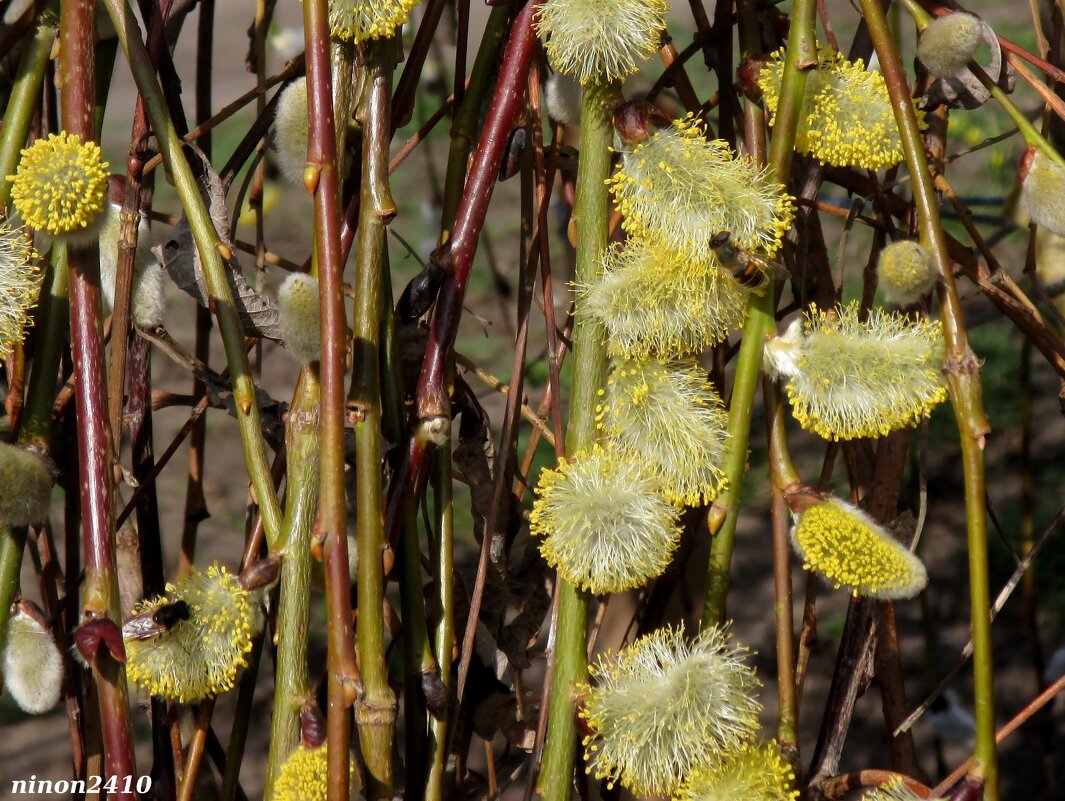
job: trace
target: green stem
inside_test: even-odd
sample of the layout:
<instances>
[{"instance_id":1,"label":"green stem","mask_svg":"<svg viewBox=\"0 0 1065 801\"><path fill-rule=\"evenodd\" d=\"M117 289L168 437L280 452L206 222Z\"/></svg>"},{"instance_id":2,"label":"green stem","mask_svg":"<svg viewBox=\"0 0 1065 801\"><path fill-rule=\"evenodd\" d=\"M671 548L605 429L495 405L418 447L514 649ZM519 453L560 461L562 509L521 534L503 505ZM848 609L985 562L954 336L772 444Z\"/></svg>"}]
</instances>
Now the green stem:
<instances>
[{"instance_id":1,"label":"green stem","mask_svg":"<svg viewBox=\"0 0 1065 801\"><path fill-rule=\"evenodd\" d=\"M450 699L452 657L455 641L454 611L453 606L454 583L453 544L454 537L451 456L450 452L438 448L433 451L432 477L434 498L434 516L437 523L436 554L432 560L434 585L437 595L438 618L434 627L434 650L445 698ZM449 709L445 708L441 716L430 719L429 734L429 766L425 796L425 801L442 801L445 797L445 781L447 764L447 726Z\"/></svg>"},{"instance_id":2,"label":"green stem","mask_svg":"<svg viewBox=\"0 0 1065 801\"><path fill-rule=\"evenodd\" d=\"M357 116L363 131L363 161L360 209L356 246L355 300L352 323L354 346L352 383L348 397L348 411L354 420L356 459L356 534L359 550L357 644L365 692L356 702L355 715L362 751L367 767L368 799L392 799L392 748L396 700L388 682L383 627L384 578L382 556L385 544L383 520L382 451L382 416L380 374L382 285L386 224L396 213L388 182L388 149L391 136L390 111L391 79L395 56L395 42L389 40L369 42L364 47L364 82Z\"/></svg>"},{"instance_id":3,"label":"green stem","mask_svg":"<svg viewBox=\"0 0 1065 801\"><path fill-rule=\"evenodd\" d=\"M765 338L775 331L774 302L776 282L771 282L761 295L752 294L748 303L748 314L737 362L735 378L729 410L729 443L724 463L728 485L715 502L708 517L708 526L712 536L702 626L721 625L725 620L730 567L737 522L739 501L747 463L750 428L755 395L758 386ZM799 124L808 71L818 63L814 30L817 0L795 0L784 61L784 71L769 153L769 168L779 181L786 182L788 178L796 133Z\"/></svg>"},{"instance_id":4,"label":"green stem","mask_svg":"<svg viewBox=\"0 0 1065 801\"><path fill-rule=\"evenodd\" d=\"M313 367L303 370L288 416L286 434L287 469L285 518L280 547L283 553L277 620L277 648L274 703L264 798L271 799L280 767L300 741L299 715L302 704L312 696L307 661L311 568L311 540L318 500L319 448L317 421L319 386Z\"/></svg>"},{"instance_id":5,"label":"green stem","mask_svg":"<svg viewBox=\"0 0 1065 801\"><path fill-rule=\"evenodd\" d=\"M559 606L554 635L554 663L543 765L537 788L546 801L565 801L570 798L576 743L574 684L587 678L586 645L588 594L558 577ZM585 87L582 102L580 151L574 212L574 219L578 233L575 283L587 286L599 275L602 258L609 244L610 199L605 184L611 169L610 149L613 139L612 111L618 100L620 87L615 83L591 84ZM604 384L606 373L605 335L600 325L580 312L578 307L573 336L573 373L565 452L575 454L592 447L598 436L595 414L597 394Z\"/></svg>"},{"instance_id":6,"label":"green stem","mask_svg":"<svg viewBox=\"0 0 1065 801\"><path fill-rule=\"evenodd\" d=\"M268 543L275 544L281 529L281 513L272 478L261 429L260 415L239 318L233 299L222 254L225 249L212 222L189 164L182 151L182 144L170 116L165 100L135 18L127 0L106 0L107 7L159 143L160 153L188 219L203 270L210 306L217 318L229 369L246 464L261 512Z\"/></svg>"},{"instance_id":7,"label":"green stem","mask_svg":"<svg viewBox=\"0 0 1065 801\"><path fill-rule=\"evenodd\" d=\"M40 94L44 75L58 29L59 0L48 0L41 9L32 29L28 34L4 116L2 132L0 136L0 210L7 209L13 184L4 178L15 173L20 157L21 150L26 141L33 116Z\"/></svg>"},{"instance_id":8,"label":"green stem","mask_svg":"<svg viewBox=\"0 0 1065 801\"><path fill-rule=\"evenodd\" d=\"M881 67L892 105L913 187L921 243L933 254L941 277L939 296L947 350L944 370L960 432L965 492L972 628L976 743L970 775L984 780L984 801L998 801L998 792L994 713L992 644L991 637L983 445L988 426L982 402L979 365L969 345L933 185L906 77L879 0L861 0L861 5Z\"/></svg>"}]
</instances>

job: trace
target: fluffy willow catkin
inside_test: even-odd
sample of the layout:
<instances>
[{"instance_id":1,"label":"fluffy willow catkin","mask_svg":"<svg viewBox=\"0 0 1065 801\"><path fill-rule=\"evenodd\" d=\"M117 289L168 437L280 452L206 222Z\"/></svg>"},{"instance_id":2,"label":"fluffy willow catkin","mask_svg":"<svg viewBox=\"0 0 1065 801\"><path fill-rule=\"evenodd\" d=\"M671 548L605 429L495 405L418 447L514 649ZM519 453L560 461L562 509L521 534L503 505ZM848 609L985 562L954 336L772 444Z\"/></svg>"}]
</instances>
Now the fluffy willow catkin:
<instances>
[{"instance_id":1,"label":"fluffy willow catkin","mask_svg":"<svg viewBox=\"0 0 1065 801\"><path fill-rule=\"evenodd\" d=\"M12 183L11 197L16 210L28 226L49 236L73 244L86 244L95 238L102 213L107 203L107 163L102 161L100 147L93 141L82 142L77 135L61 132L38 140L30 147L22 150L15 176L6 176Z\"/></svg>"},{"instance_id":2,"label":"fluffy willow catkin","mask_svg":"<svg viewBox=\"0 0 1065 801\"><path fill-rule=\"evenodd\" d=\"M283 342L292 356L302 364L309 364L319 360L321 349L319 285L317 280L309 275L301 273L290 273L282 283L278 292L278 301L280 324Z\"/></svg>"},{"instance_id":3,"label":"fluffy willow catkin","mask_svg":"<svg viewBox=\"0 0 1065 801\"><path fill-rule=\"evenodd\" d=\"M62 657L50 631L41 622L38 615L28 614L20 604L8 619L6 643L0 662L4 689L22 710L31 714L42 714L53 708L59 700L63 673Z\"/></svg>"},{"instance_id":4,"label":"fluffy willow catkin","mask_svg":"<svg viewBox=\"0 0 1065 801\"><path fill-rule=\"evenodd\" d=\"M580 713L591 732L584 740L587 761L597 778L606 779L611 786L617 781L638 796L673 794L692 771L711 762L719 753L741 747L757 730L760 705L753 696L760 684L752 669L746 664L747 649L729 643L726 630L710 626L688 641L682 629L664 628L642 637L616 654L602 656L588 668L593 684L579 686L584 698Z\"/></svg>"},{"instance_id":5,"label":"fluffy willow catkin","mask_svg":"<svg viewBox=\"0 0 1065 801\"><path fill-rule=\"evenodd\" d=\"M658 243L642 238L628 238L624 244L614 246L604 254L602 273L592 284L578 288L581 295L580 313L589 315L605 328L608 351L611 355L631 359L644 359L654 355L664 358L691 356L725 340L732 331L742 326L746 313L747 291L736 282L722 275L720 269L711 263L694 263Z\"/></svg>"},{"instance_id":6,"label":"fluffy willow catkin","mask_svg":"<svg viewBox=\"0 0 1065 801\"><path fill-rule=\"evenodd\" d=\"M328 768L327 761L327 747L323 745L313 748L300 744L290 755L282 765L274 785L272 801L326 801ZM354 759L349 760L349 780L353 786L356 778Z\"/></svg>"},{"instance_id":7,"label":"fluffy willow catkin","mask_svg":"<svg viewBox=\"0 0 1065 801\"><path fill-rule=\"evenodd\" d=\"M973 58L983 39L982 22L972 14L956 12L935 18L920 35L917 48L917 57L934 77L949 77L964 69Z\"/></svg>"},{"instance_id":8,"label":"fluffy willow catkin","mask_svg":"<svg viewBox=\"0 0 1065 801\"><path fill-rule=\"evenodd\" d=\"M277 161L282 175L291 183L302 185L307 162L309 117L306 77L300 77L288 84L281 92L275 115L275 124L274 142L276 149Z\"/></svg>"},{"instance_id":9,"label":"fluffy willow catkin","mask_svg":"<svg viewBox=\"0 0 1065 801\"><path fill-rule=\"evenodd\" d=\"M180 603L187 606L188 616L146 640L134 637L126 633L127 674L133 682L146 688L151 694L184 703L218 695L233 688L240 669L246 666L254 634L262 627L262 615L255 597L241 587L236 577L216 563L205 569L193 569L176 584L167 584L165 596L141 602L132 610L134 615L151 618L164 606Z\"/></svg>"},{"instance_id":10,"label":"fluffy willow catkin","mask_svg":"<svg viewBox=\"0 0 1065 801\"><path fill-rule=\"evenodd\" d=\"M713 761L692 771L674 796L674 801L797 801L799 794L794 788L795 774L776 743L771 741L753 741L717 755Z\"/></svg>"},{"instance_id":11,"label":"fluffy willow catkin","mask_svg":"<svg viewBox=\"0 0 1065 801\"><path fill-rule=\"evenodd\" d=\"M556 469L542 471L537 488L537 497L530 515L530 533L541 538L540 549L546 561L568 581L583 589L597 594L617 592L641 586L665 570L680 539L679 510L661 496L659 479L641 461L612 448L595 447L568 460L560 460Z\"/></svg>"},{"instance_id":12,"label":"fluffy willow catkin","mask_svg":"<svg viewBox=\"0 0 1065 801\"><path fill-rule=\"evenodd\" d=\"M386 39L394 35L406 22L412 8L418 4L419 0L329 0L329 20L332 36L356 44L375 39Z\"/></svg>"},{"instance_id":13,"label":"fluffy willow catkin","mask_svg":"<svg viewBox=\"0 0 1065 801\"><path fill-rule=\"evenodd\" d=\"M537 34L545 39L545 49L552 67L557 71L570 76L582 84L616 81L636 72L640 64L652 57L658 50L660 31L664 29L668 4L667 0L543 0L534 22Z\"/></svg>"},{"instance_id":14,"label":"fluffy willow catkin","mask_svg":"<svg viewBox=\"0 0 1065 801\"><path fill-rule=\"evenodd\" d=\"M43 521L47 518L53 480L51 469L42 457L32 450L0 442L0 523L15 526L24 526Z\"/></svg>"},{"instance_id":15,"label":"fluffy willow catkin","mask_svg":"<svg viewBox=\"0 0 1065 801\"><path fill-rule=\"evenodd\" d=\"M152 257L150 231L146 221L141 217L138 229L138 242L135 255L130 304L130 313L133 320L140 328L151 329L162 325L165 308L163 268ZM102 302L105 314L110 313L113 308L116 289L120 231L120 207L110 202L101 215L99 226L100 270Z\"/></svg>"},{"instance_id":16,"label":"fluffy willow catkin","mask_svg":"<svg viewBox=\"0 0 1065 801\"><path fill-rule=\"evenodd\" d=\"M30 311L36 305L43 277L36 263L37 256L24 229L14 225L8 219L0 219L0 359L6 358L4 353L23 339L25 330L31 321Z\"/></svg>"},{"instance_id":17,"label":"fluffy willow catkin","mask_svg":"<svg viewBox=\"0 0 1065 801\"><path fill-rule=\"evenodd\" d=\"M898 241L888 245L881 251L877 264L878 285L887 301L902 306L908 306L916 302L935 288L938 278L937 270L931 255L925 247L916 241Z\"/></svg>"},{"instance_id":18,"label":"fluffy willow catkin","mask_svg":"<svg viewBox=\"0 0 1065 801\"><path fill-rule=\"evenodd\" d=\"M838 588L847 588L853 595L881 599L899 599L915 597L927 584L927 573L922 562L873 519L856 507L838 499L828 499L805 510L798 516L792 531L792 542L806 569L816 571Z\"/></svg>"},{"instance_id":19,"label":"fluffy willow catkin","mask_svg":"<svg viewBox=\"0 0 1065 801\"><path fill-rule=\"evenodd\" d=\"M736 155L725 140L706 140L703 126L690 115L651 135L648 139L623 152L621 169L608 181L623 219L622 226L632 237L644 239L656 246L665 248L698 265L717 262L710 242L712 235L727 230L736 246L772 256L779 248L782 236L789 230L794 214L792 200L778 183L748 157Z\"/></svg>"},{"instance_id":20,"label":"fluffy willow catkin","mask_svg":"<svg viewBox=\"0 0 1065 801\"><path fill-rule=\"evenodd\" d=\"M1022 168L1023 177L1019 199L1020 204L1032 222L1059 236L1065 236L1065 169L1039 151L1031 149L1027 152Z\"/></svg>"},{"instance_id":21,"label":"fluffy willow catkin","mask_svg":"<svg viewBox=\"0 0 1065 801\"><path fill-rule=\"evenodd\" d=\"M861 59L851 62L838 52L819 45L819 64L808 75L803 104L803 111L795 141L796 150L832 166L856 166L866 169L877 170L898 164L903 158L901 141L883 76L877 71L867 69ZM775 120L784 68L784 49L774 51L757 79L773 124ZM923 111L915 108L919 124L924 125Z\"/></svg>"},{"instance_id":22,"label":"fluffy willow catkin","mask_svg":"<svg viewBox=\"0 0 1065 801\"><path fill-rule=\"evenodd\" d=\"M862 321L860 303L852 302L828 312L811 307L804 318L796 319L784 335L767 340L765 351L766 371L783 382L795 417L804 428L832 441L884 436L894 430L917 424L948 396L942 369L945 349L940 323L875 309Z\"/></svg>"},{"instance_id":23,"label":"fluffy willow catkin","mask_svg":"<svg viewBox=\"0 0 1065 801\"><path fill-rule=\"evenodd\" d=\"M728 416L723 402L695 362L664 362L653 358L645 361L616 360L612 365L602 403L596 410L600 425L618 448L631 453L659 476L665 496L678 505L698 505L712 501L727 482L722 466L727 439Z\"/></svg>"}]
</instances>

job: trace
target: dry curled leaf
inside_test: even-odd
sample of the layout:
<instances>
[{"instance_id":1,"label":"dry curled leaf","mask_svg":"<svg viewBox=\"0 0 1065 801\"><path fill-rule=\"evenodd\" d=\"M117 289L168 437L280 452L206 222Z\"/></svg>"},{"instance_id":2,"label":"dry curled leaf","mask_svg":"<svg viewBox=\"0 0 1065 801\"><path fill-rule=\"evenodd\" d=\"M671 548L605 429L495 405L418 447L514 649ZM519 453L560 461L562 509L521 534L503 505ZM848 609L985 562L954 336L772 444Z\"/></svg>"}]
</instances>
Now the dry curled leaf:
<instances>
[{"instance_id":1,"label":"dry curled leaf","mask_svg":"<svg viewBox=\"0 0 1065 801\"><path fill-rule=\"evenodd\" d=\"M279 312L275 302L267 294L256 291L246 279L235 256L230 235L225 193L219 177L201 151L193 148L203 162L203 184L200 189L208 203L208 209L220 241L233 255L228 259L223 257L233 297L245 334L281 342L281 333ZM200 306L208 308L208 293L199 256L187 217L183 215L172 231L169 239L165 244L153 248L153 252L177 286L196 300Z\"/></svg>"}]
</instances>

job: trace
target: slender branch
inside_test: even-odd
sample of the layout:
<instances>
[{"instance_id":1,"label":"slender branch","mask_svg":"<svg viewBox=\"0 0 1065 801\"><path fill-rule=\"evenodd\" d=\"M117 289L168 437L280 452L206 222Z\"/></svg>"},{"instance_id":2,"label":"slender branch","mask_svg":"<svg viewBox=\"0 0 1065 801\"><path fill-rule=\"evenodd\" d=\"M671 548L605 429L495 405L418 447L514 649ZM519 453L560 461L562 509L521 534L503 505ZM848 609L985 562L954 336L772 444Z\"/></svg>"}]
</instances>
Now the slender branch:
<instances>
[{"instance_id":1,"label":"slender branch","mask_svg":"<svg viewBox=\"0 0 1065 801\"><path fill-rule=\"evenodd\" d=\"M82 618L121 621L112 522L112 439L108 428L103 343L100 316L99 247L94 244L69 250L71 334L76 392L78 454L85 578L82 590ZM94 88L95 0L69 0L62 4L60 18L63 99L62 120L64 129L86 141L95 140ZM99 649L91 667L99 704L107 774L118 778L117 799L133 799L133 792L124 790L136 775L124 665L106 648Z\"/></svg>"},{"instance_id":2,"label":"slender branch","mask_svg":"<svg viewBox=\"0 0 1065 801\"><path fill-rule=\"evenodd\" d=\"M311 568L311 536L317 507L319 470L318 413L319 387L313 367L303 369L289 412L286 431L287 465L285 523L279 545L284 555L281 566L279 602L277 616L277 653L274 698L269 752L263 798L273 798L273 786L281 765L299 742L299 709L312 694L307 661Z\"/></svg>"},{"instance_id":3,"label":"slender branch","mask_svg":"<svg viewBox=\"0 0 1065 801\"><path fill-rule=\"evenodd\" d=\"M557 582L559 605L554 635L554 670L551 686L543 766L538 782L538 790L546 801L564 801L570 797L576 744L574 683L586 677L587 595L559 576ZM582 99L581 134L574 217L579 232L575 282L581 285L590 285L601 271L601 260L609 244L610 199L605 186L611 167L610 149L614 134L612 111L619 98L619 87L615 84L593 84L585 87ZM595 414L597 394L605 382L607 361L605 349L605 335L599 324L577 309L573 340L573 368L565 451L570 455L589 449L597 438Z\"/></svg>"},{"instance_id":4,"label":"slender branch","mask_svg":"<svg viewBox=\"0 0 1065 801\"><path fill-rule=\"evenodd\" d=\"M267 539L273 542L279 535L281 520L280 507L274 490L260 425L260 414L248 362L241 325L233 300L223 256L228 250L220 241L206 208L191 169L181 149L181 141L170 117L164 95L155 75L135 18L126 0L107 0L107 8L129 63L153 128L159 140L160 151L189 221L202 267L209 297L209 306L217 318L231 377L238 422L244 449L244 457L263 516Z\"/></svg>"},{"instance_id":5,"label":"slender branch","mask_svg":"<svg viewBox=\"0 0 1065 801\"><path fill-rule=\"evenodd\" d=\"M323 543L326 577L328 631L328 711L327 720L328 768L328 801L345 801L349 798L350 720L347 710L354 700L357 681L351 663L354 651L350 604L344 483L344 362L347 338L342 291L343 264L339 234L339 204L340 180L336 166L337 150L329 43L328 9L326 0L305 0L304 21L307 63L309 130L305 185L314 194L315 222L315 248L320 290L322 356L321 360L319 528ZM361 563L372 561L375 556L364 550ZM373 464L372 471L379 471L379 464Z\"/></svg>"},{"instance_id":6,"label":"slender branch","mask_svg":"<svg viewBox=\"0 0 1065 801\"><path fill-rule=\"evenodd\" d=\"M367 768L367 798L391 800L393 779L392 756L396 698L388 683L383 626L384 576L382 557L385 540L383 525L382 420L380 375L382 287L387 224L396 212L388 181L388 150L391 137L391 78L395 57L393 40L367 42L363 48L363 86L357 115L362 129L363 154L361 195L356 247L355 301L352 326L354 339L353 372L347 406L348 418L354 423L356 458L356 534L359 552L357 642L365 693L356 701L355 716L362 752Z\"/></svg>"},{"instance_id":7,"label":"slender branch","mask_svg":"<svg viewBox=\"0 0 1065 801\"><path fill-rule=\"evenodd\" d=\"M724 462L728 485L715 501L708 516L708 526L712 536L707 581L706 600L702 617L702 626L719 625L726 619L725 607L733 545L738 517L738 506L747 462L750 427L755 395L758 385L765 337L775 330L774 309L774 287L772 282L761 295L752 294L748 304L748 314L737 362L729 410L729 442ZM817 65L816 42L813 28L816 15L816 0L795 0L784 61L784 70L776 118L769 150L769 168L779 181L787 181L801 112L808 71Z\"/></svg>"},{"instance_id":8,"label":"slender branch","mask_svg":"<svg viewBox=\"0 0 1065 801\"><path fill-rule=\"evenodd\" d=\"M948 254L947 243L940 223L938 206L905 74L882 8L877 0L861 0L862 8L883 73L892 104L913 186L921 242L933 255L942 280L939 286L939 298L947 348L947 357L944 369L960 433L965 491L971 610L974 650L974 701L977 729L972 776L984 780L984 801L998 801L997 763L994 734L993 657L990 626L990 599L987 558L986 503L984 475L983 443L989 428L982 403L979 364L969 345Z\"/></svg>"}]
</instances>

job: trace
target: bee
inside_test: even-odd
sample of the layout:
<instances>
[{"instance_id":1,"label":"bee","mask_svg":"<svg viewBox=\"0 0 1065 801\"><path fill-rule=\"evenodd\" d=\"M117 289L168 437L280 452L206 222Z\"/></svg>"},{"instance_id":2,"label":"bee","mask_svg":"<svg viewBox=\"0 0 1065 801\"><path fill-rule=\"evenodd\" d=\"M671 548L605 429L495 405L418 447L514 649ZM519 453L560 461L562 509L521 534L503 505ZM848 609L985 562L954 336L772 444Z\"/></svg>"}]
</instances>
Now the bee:
<instances>
[{"instance_id":1,"label":"bee","mask_svg":"<svg viewBox=\"0 0 1065 801\"><path fill-rule=\"evenodd\" d=\"M189 620L191 615L189 606L185 601L179 600L161 605L150 612L145 612L131 618L124 623L122 629L123 639L132 640L147 640L169 631L179 622Z\"/></svg>"},{"instance_id":2,"label":"bee","mask_svg":"<svg viewBox=\"0 0 1065 801\"><path fill-rule=\"evenodd\" d=\"M710 246L723 266L739 284L755 292L761 292L768 283L771 278L787 276L787 272L782 265L763 256L740 247L731 241L731 233L727 230L716 233L710 240Z\"/></svg>"}]
</instances>

